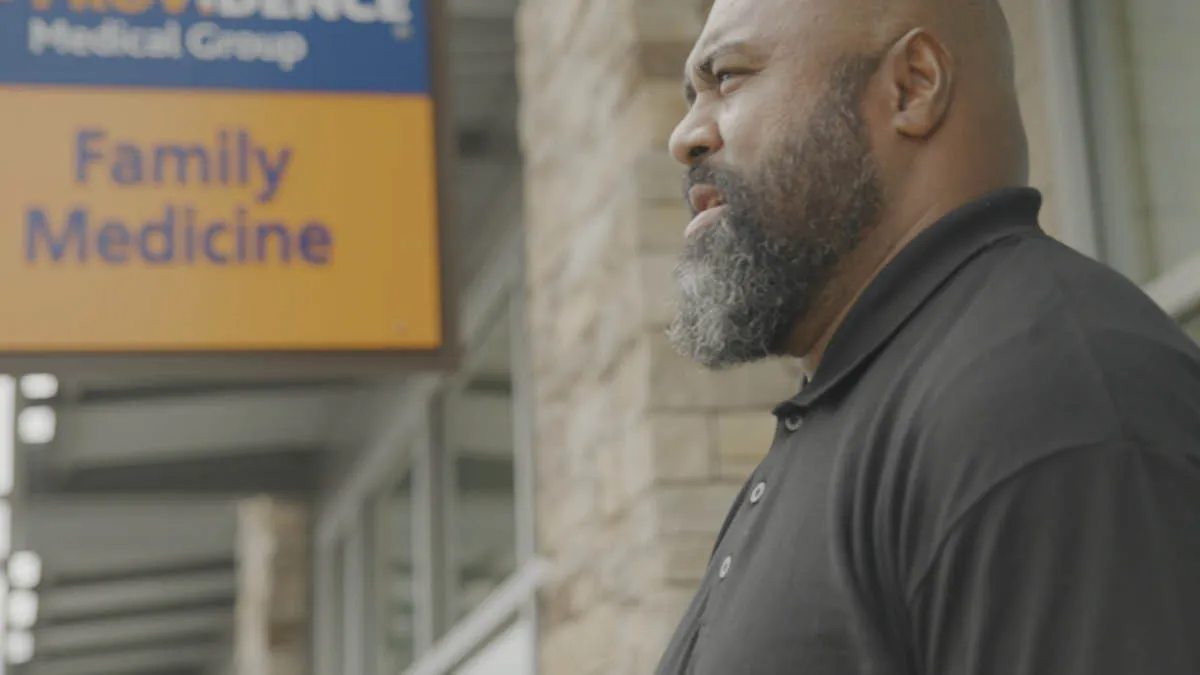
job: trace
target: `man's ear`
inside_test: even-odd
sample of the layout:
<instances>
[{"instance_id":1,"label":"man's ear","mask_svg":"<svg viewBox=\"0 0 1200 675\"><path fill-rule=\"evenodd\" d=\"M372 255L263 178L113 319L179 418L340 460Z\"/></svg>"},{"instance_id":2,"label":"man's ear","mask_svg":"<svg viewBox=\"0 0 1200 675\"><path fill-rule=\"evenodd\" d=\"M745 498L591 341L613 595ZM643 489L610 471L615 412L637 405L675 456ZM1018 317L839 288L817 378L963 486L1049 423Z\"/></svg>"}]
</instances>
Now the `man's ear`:
<instances>
[{"instance_id":1,"label":"man's ear","mask_svg":"<svg viewBox=\"0 0 1200 675\"><path fill-rule=\"evenodd\" d=\"M943 43L925 28L915 28L899 40L887 53L882 70L890 97L892 124L896 132L906 137L922 139L932 136L944 121L952 99L954 70L953 59Z\"/></svg>"}]
</instances>

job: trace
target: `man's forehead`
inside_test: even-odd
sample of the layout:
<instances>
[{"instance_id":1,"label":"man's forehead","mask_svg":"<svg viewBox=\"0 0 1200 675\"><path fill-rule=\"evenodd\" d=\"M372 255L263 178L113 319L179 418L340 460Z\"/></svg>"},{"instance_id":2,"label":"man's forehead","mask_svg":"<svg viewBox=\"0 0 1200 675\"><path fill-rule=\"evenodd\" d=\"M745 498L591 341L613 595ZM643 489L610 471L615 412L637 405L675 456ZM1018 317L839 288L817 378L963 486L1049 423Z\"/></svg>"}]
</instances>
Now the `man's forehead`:
<instances>
[{"instance_id":1,"label":"man's forehead","mask_svg":"<svg viewBox=\"0 0 1200 675\"><path fill-rule=\"evenodd\" d=\"M722 42L733 40L742 41L756 36L761 36L764 26L762 16L766 5L777 5L779 0L716 0L710 11L701 34L696 43L692 53L693 59Z\"/></svg>"},{"instance_id":2,"label":"man's forehead","mask_svg":"<svg viewBox=\"0 0 1200 675\"><path fill-rule=\"evenodd\" d=\"M706 58L707 53L725 44L734 43L754 45L767 43L784 38L788 32L798 28L806 12L811 12L813 3L836 2L840 0L715 0L703 29L689 57L689 64L694 66Z\"/></svg>"}]
</instances>

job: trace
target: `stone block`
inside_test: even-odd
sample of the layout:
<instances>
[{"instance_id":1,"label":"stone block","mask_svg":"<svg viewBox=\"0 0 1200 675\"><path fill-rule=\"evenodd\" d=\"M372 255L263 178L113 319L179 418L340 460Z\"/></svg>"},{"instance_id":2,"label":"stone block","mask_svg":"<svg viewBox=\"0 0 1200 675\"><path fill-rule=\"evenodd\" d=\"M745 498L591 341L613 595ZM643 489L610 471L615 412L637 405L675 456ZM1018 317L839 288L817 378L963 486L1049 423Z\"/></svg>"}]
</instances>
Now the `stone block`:
<instances>
[{"instance_id":1,"label":"stone block","mask_svg":"<svg viewBox=\"0 0 1200 675\"><path fill-rule=\"evenodd\" d=\"M669 585L692 588L700 583L708 567L716 538L706 533L700 534L693 533L662 537L660 542L659 553L663 570L663 580Z\"/></svg>"},{"instance_id":2,"label":"stone block","mask_svg":"<svg viewBox=\"0 0 1200 675\"><path fill-rule=\"evenodd\" d=\"M637 257L638 278L642 303L642 327L657 331L665 330L674 318L676 310L676 291L677 287L674 275L676 256L671 254L648 254Z\"/></svg>"},{"instance_id":3,"label":"stone block","mask_svg":"<svg viewBox=\"0 0 1200 675\"><path fill-rule=\"evenodd\" d=\"M592 0L587 6L579 21L573 53L580 61L574 65L593 61L597 57L603 57L607 55L628 55L630 45L635 44L636 38L633 9L641 0L610 0L606 2L596 2Z\"/></svg>"},{"instance_id":4,"label":"stone block","mask_svg":"<svg viewBox=\"0 0 1200 675\"><path fill-rule=\"evenodd\" d=\"M599 448L596 459L596 464L598 468L599 482L598 488L602 514L606 521L614 518L625 511L628 505L627 491L623 465L624 459L622 451L623 439L606 443Z\"/></svg>"},{"instance_id":5,"label":"stone block","mask_svg":"<svg viewBox=\"0 0 1200 675\"><path fill-rule=\"evenodd\" d=\"M631 179L637 187L639 201L645 206L674 205L682 201L685 172L684 168L668 154L660 149L647 149L638 156L632 168Z\"/></svg>"},{"instance_id":6,"label":"stone block","mask_svg":"<svg viewBox=\"0 0 1200 675\"><path fill-rule=\"evenodd\" d=\"M235 671L242 675L300 675L307 666L310 574L309 569L309 514L305 505L264 497L242 500L238 505L237 552L238 582L234 637Z\"/></svg>"},{"instance_id":7,"label":"stone block","mask_svg":"<svg viewBox=\"0 0 1200 675\"><path fill-rule=\"evenodd\" d=\"M647 491L632 500L626 514L620 521L613 535L622 541L627 542L629 546L641 549L646 549L656 546L663 538L659 524L657 496L651 491Z\"/></svg>"},{"instance_id":8,"label":"stone block","mask_svg":"<svg viewBox=\"0 0 1200 675\"><path fill-rule=\"evenodd\" d=\"M574 389L571 406L567 414L566 444L563 448L568 462L565 467L568 477L575 480L591 476L595 473L597 449L607 436L613 436L612 426L610 422L609 403L611 392L609 388L586 380Z\"/></svg>"},{"instance_id":9,"label":"stone block","mask_svg":"<svg viewBox=\"0 0 1200 675\"><path fill-rule=\"evenodd\" d=\"M612 675L648 674L653 673L681 617L664 611L645 608L637 608L626 613L620 625L618 637L621 647L616 656L619 660L616 668L611 671Z\"/></svg>"},{"instance_id":10,"label":"stone block","mask_svg":"<svg viewBox=\"0 0 1200 675\"><path fill-rule=\"evenodd\" d=\"M607 157L606 162L621 167L621 172L611 175L628 188L640 188L636 181L629 180L629 167L643 155L658 155L669 158L669 139L674 128L683 117L679 110L683 106L678 77L672 79L674 97L670 96L661 78L640 82L630 95L630 100L619 112L612 127L612 137L620 138L621 142L604 148ZM675 176L677 181L676 197L682 202L682 166L675 164L670 170L669 176Z\"/></svg>"},{"instance_id":11,"label":"stone block","mask_svg":"<svg viewBox=\"0 0 1200 675\"><path fill-rule=\"evenodd\" d=\"M545 81L547 74L562 62L562 58L570 48L576 25L592 0L522 0L516 14L514 27L515 37L518 47L517 60L519 84L522 92L536 92Z\"/></svg>"},{"instance_id":12,"label":"stone block","mask_svg":"<svg viewBox=\"0 0 1200 675\"><path fill-rule=\"evenodd\" d=\"M713 443L707 419L701 415L662 413L647 414L642 422L629 430L623 450L622 467L625 475L626 493L631 498L639 496L643 491L656 484L705 481L712 473Z\"/></svg>"},{"instance_id":13,"label":"stone block","mask_svg":"<svg viewBox=\"0 0 1200 675\"><path fill-rule=\"evenodd\" d=\"M694 41L699 35L704 25L705 13L701 0L664 0L650 1L634 2L633 17L638 40L642 42L675 42L688 43Z\"/></svg>"},{"instance_id":14,"label":"stone block","mask_svg":"<svg viewBox=\"0 0 1200 675\"><path fill-rule=\"evenodd\" d=\"M692 217L690 210L683 199L682 190L675 204L661 203L645 205L639 209L636 219L637 252L641 253L654 254L667 254L677 257L683 246L685 229Z\"/></svg>"},{"instance_id":15,"label":"stone block","mask_svg":"<svg viewBox=\"0 0 1200 675\"><path fill-rule=\"evenodd\" d=\"M619 236L616 210L611 202L602 204L588 216L580 220L571 233L571 241L565 252L566 258L564 274L559 282L569 289L576 289L582 286L594 286L603 281L604 272L618 248Z\"/></svg>"},{"instance_id":16,"label":"stone block","mask_svg":"<svg viewBox=\"0 0 1200 675\"><path fill-rule=\"evenodd\" d=\"M558 562L565 564L565 556L570 555L573 547L577 547L581 544L583 528L595 524L590 522L600 518L598 494L598 482L594 478L568 482L554 492L554 500L539 498L539 528L543 536L545 546L559 553Z\"/></svg>"},{"instance_id":17,"label":"stone block","mask_svg":"<svg viewBox=\"0 0 1200 675\"><path fill-rule=\"evenodd\" d=\"M616 642L619 613L614 606L603 604L594 607L584 614L564 623L546 625L542 632L540 672L544 675L592 675L604 672L613 654L613 646Z\"/></svg>"},{"instance_id":18,"label":"stone block","mask_svg":"<svg viewBox=\"0 0 1200 675\"><path fill-rule=\"evenodd\" d=\"M643 299L640 295L640 278L636 270L636 259L624 260L624 264L609 271L595 332L595 351L588 356L593 361L595 375L607 380L615 376L615 371L639 337L643 334L641 320Z\"/></svg>"},{"instance_id":19,"label":"stone block","mask_svg":"<svg viewBox=\"0 0 1200 675\"><path fill-rule=\"evenodd\" d=\"M553 366L556 377L574 380L587 368L587 361L578 357L589 352L589 348L594 339L598 314L598 297L592 288L581 288L558 309L558 319L555 325L556 338L553 347Z\"/></svg>"},{"instance_id":20,"label":"stone block","mask_svg":"<svg viewBox=\"0 0 1200 675\"><path fill-rule=\"evenodd\" d=\"M626 351L617 364L609 381L612 389L611 411L613 416L611 423L620 429L628 429L638 423L645 411L649 408L651 387L650 350L651 336L643 334L636 338L633 345Z\"/></svg>"},{"instance_id":21,"label":"stone block","mask_svg":"<svg viewBox=\"0 0 1200 675\"><path fill-rule=\"evenodd\" d=\"M655 488L654 497L658 512L657 517L658 532L661 536L682 535L703 535L713 537L718 531L741 486L737 483L730 482L688 486L664 486Z\"/></svg>"},{"instance_id":22,"label":"stone block","mask_svg":"<svg viewBox=\"0 0 1200 675\"><path fill-rule=\"evenodd\" d=\"M563 624L582 616L600 603L598 576L595 570L585 568L565 577L556 579L543 589L541 601L542 620L551 625Z\"/></svg>"},{"instance_id":23,"label":"stone block","mask_svg":"<svg viewBox=\"0 0 1200 675\"><path fill-rule=\"evenodd\" d=\"M595 569L588 568L575 575L565 590L569 605L571 616L581 615L600 604L602 600L598 575Z\"/></svg>"},{"instance_id":24,"label":"stone block","mask_svg":"<svg viewBox=\"0 0 1200 675\"><path fill-rule=\"evenodd\" d=\"M657 41L642 42L638 44L638 63L640 71L647 77L656 78L681 77L685 71L686 61L692 49L693 39L681 40Z\"/></svg>"},{"instance_id":25,"label":"stone block","mask_svg":"<svg viewBox=\"0 0 1200 675\"><path fill-rule=\"evenodd\" d=\"M674 628L685 613L695 594L695 589L685 588L666 587L646 596L642 604L642 609L659 616L661 620L669 624Z\"/></svg>"},{"instance_id":26,"label":"stone block","mask_svg":"<svg viewBox=\"0 0 1200 675\"><path fill-rule=\"evenodd\" d=\"M557 626L568 622L574 618L571 614L570 601L570 595L566 589L569 579L565 578L559 578L547 582L540 591L537 601L540 618L544 625Z\"/></svg>"},{"instance_id":27,"label":"stone block","mask_svg":"<svg viewBox=\"0 0 1200 675\"><path fill-rule=\"evenodd\" d=\"M595 563L599 571L600 582L603 594L606 599L623 607L633 606L639 603L646 594L657 589L661 583L661 574L653 559L649 548L634 546L631 541L614 532L608 535L607 545L598 551Z\"/></svg>"},{"instance_id":28,"label":"stone block","mask_svg":"<svg viewBox=\"0 0 1200 675\"><path fill-rule=\"evenodd\" d=\"M717 473L718 477L744 480L764 458L770 449L774 436L777 422L774 416L765 412L732 412L718 414L715 422L717 453Z\"/></svg>"}]
</instances>

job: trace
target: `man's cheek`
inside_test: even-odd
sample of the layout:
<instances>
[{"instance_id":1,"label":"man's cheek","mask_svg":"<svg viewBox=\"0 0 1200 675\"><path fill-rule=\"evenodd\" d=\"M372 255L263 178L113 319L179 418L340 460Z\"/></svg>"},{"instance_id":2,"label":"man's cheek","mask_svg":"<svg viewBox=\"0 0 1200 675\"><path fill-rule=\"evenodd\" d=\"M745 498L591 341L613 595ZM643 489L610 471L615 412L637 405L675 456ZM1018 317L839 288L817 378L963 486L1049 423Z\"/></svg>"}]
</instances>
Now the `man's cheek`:
<instances>
[{"instance_id":1,"label":"man's cheek","mask_svg":"<svg viewBox=\"0 0 1200 675\"><path fill-rule=\"evenodd\" d=\"M771 105L757 103L761 97L751 96L747 91L739 91L728 104L724 112L717 120L723 144L717 158L744 177L753 175L765 158L765 153L783 137L780 131L782 127Z\"/></svg>"}]
</instances>

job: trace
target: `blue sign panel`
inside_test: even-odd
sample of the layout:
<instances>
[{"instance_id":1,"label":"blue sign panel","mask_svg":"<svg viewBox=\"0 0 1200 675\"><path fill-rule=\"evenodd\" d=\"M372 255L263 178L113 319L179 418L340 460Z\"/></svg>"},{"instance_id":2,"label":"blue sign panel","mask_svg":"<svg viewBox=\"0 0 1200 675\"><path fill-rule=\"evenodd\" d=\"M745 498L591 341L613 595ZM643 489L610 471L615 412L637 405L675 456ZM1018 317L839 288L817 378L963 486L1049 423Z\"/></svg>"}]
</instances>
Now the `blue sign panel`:
<instances>
[{"instance_id":1,"label":"blue sign panel","mask_svg":"<svg viewBox=\"0 0 1200 675\"><path fill-rule=\"evenodd\" d=\"M411 94L430 94L429 33L426 0L0 0L0 84L39 84L204 89Z\"/></svg>"}]
</instances>

